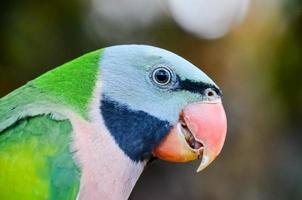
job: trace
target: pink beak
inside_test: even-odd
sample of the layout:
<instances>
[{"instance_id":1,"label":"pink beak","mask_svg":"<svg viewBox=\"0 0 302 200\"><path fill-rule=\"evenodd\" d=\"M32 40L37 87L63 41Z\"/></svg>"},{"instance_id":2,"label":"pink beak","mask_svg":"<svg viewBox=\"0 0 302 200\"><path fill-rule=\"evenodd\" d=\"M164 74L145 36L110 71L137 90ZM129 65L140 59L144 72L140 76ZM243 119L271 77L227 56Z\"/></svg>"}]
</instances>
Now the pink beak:
<instances>
[{"instance_id":1,"label":"pink beak","mask_svg":"<svg viewBox=\"0 0 302 200\"><path fill-rule=\"evenodd\" d=\"M160 158L160 159L177 162L184 162L197 159L202 158L201 163L197 170L199 172L208 166L219 154L223 146L225 139L227 128L227 122L225 112L220 100L216 102L200 102L187 105L182 112L179 121L174 126L167 136L153 151L154 155Z\"/></svg>"}]
</instances>

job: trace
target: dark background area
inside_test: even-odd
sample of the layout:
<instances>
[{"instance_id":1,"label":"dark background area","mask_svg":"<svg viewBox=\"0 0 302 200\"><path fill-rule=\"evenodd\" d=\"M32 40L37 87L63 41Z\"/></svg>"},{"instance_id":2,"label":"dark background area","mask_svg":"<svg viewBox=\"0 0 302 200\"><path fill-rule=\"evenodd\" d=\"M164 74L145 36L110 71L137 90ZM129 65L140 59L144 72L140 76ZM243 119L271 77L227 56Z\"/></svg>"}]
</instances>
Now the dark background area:
<instances>
[{"instance_id":1,"label":"dark background area","mask_svg":"<svg viewBox=\"0 0 302 200\"><path fill-rule=\"evenodd\" d=\"M117 44L139 43L154 45L177 53L205 71L224 91L224 103L228 119L228 134L224 148L217 160L204 171L197 174L198 161L185 164L174 164L161 161L157 161L147 168L139 180L130 198L131 200L172 199L176 200L191 199L256 200L279 199L302 200L302 88L302 2L298 0L272 0L266 1L256 0L251 3L249 12L241 25L234 28L221 39L207 40L185 31L167 13L162 13L152 21L139 26L131 26L126 24L135 24L124 19L121 24L112 23L110 19L94 13L94 5L91 1L63 0L42 1L38 0L5 0L1 2L0 23L0 97L45 72L85 53L96 49ZM123 8L117 3L116 9L123 13Z\"/></svg>"}]
</instances>

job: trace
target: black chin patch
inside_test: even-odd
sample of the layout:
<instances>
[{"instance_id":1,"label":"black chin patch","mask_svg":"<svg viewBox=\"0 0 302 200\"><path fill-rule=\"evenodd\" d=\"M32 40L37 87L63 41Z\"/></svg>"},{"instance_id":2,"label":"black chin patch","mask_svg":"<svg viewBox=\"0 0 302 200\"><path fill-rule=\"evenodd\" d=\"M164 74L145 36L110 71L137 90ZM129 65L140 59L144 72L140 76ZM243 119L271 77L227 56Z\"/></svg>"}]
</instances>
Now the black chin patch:
<instances>
[{"instance_id":1,"label":"black chin patch","mask_svg":"<svg viewBox=\"0 0 302 200\"><path fill-rule=\"evenodd\" d=\"M124 152L127 155L135 162L142 161L150 157L151 153L155 146L159 144L172 127L168 121L163 121L142 111L134 111L128 108L128 107L110 99L104 96L101 102L101 112L106 126L112 135L119 146Z\"/></svg>"}]
</instances>

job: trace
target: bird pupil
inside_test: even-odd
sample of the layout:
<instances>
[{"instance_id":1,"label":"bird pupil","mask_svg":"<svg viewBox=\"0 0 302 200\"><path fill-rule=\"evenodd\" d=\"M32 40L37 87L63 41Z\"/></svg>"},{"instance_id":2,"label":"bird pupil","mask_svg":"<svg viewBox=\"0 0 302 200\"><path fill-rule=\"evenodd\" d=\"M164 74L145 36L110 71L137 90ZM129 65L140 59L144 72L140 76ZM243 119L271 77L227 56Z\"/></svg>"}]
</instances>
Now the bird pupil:
<instances>
[{"instance_id":1,"label":"bird pupil","mask_svg":"<svg viewBox=\"0 0 302 200\"><path fill-rule=\"evenodd\" d=\"M169 79L169 75L167 71L165 70L158 70L156 73L156 78L158 82L162 83L166 83Z\"/></svg>"}]
</instances>

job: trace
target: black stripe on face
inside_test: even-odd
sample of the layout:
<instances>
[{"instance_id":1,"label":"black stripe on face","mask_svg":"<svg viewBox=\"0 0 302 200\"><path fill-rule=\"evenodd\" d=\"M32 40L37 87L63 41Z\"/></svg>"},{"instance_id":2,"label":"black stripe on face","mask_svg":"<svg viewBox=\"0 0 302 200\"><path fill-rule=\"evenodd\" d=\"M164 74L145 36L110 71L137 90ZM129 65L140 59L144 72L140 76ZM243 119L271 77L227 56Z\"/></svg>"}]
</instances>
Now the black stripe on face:
<instances>
[{"instance_id":1,"label":"black stripe on face","mask_svg":"<svg viewBox=\"0 0 302 200\"><path fill-rule=\"evenodd\" d=\"M198 93L204 96L205 90L210 88L214 90L217 94L217 95L221 97L222 95L222 94L221 90L216 87L216 86L209 84L201 82L194 82L190 80L186 79L187 80L181 80L178 76L179 83L178 81L178 86L173 90L183 90L188 91L194 93Z\"/></svg>"},{"instance_id":2,"label":"black stripe on face","mask_svg":"<svg viewBox=\"0 0 302 200\"><path fill-rule=\"evenodd\" d=\"M162 139L164 138L171 128L171 126L169 122L161 120L148 114L148 113L141 111L134 111L128 108L128 107L110 99L105 96L103 96L100 109L106 126L113 137L119 146L124 152L127 155L134 161L142 161L151 157L151 153L155 146L159 144Z\"/></svg>"}]
</instances>

